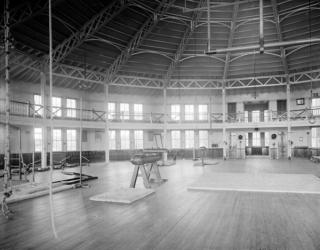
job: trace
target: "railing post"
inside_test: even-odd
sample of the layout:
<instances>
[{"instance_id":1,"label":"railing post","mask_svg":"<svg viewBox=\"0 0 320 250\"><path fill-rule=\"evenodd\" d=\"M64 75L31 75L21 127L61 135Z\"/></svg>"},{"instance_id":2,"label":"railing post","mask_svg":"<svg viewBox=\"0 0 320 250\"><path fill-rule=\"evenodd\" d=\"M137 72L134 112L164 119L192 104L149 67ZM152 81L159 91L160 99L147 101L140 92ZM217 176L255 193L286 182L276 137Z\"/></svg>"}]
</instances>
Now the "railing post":
<instances>
[{"instance_id":1,"label":"railing post","mask_svg":"<svg viewBox=\"0 0 320 250\"><path fill-rule=\"evenodd\" d=\"M105 110L105 163L108 164L109 162L110 157L109 150L109 127L108 110L108 106L109 94L109 90L108 83L105 83L105 104L104 102Z\"/></svg>"},{"instance_id":2,"label":"railing post","mask_svg":"<svg viewBox=\"0 0 320 250\"><path fill-rule=\"evenodd\" d=\"M291 131L291 113L290 90L290 80L288 74L286 78L287 83L286 87L286 91L287 109L287 126L288 134L287 138L288 144L288 149L287 153L288 155L288 159L291 160L292 156L292 151L291 146L292 148Z\"/></svg>"},{"instance_id":3,"label":"railing post","mask_svg":"<svg viewBox=\"0 0 320 250\"><path fill-rule=\"evenodd\" d=\"M167 117L168 119L167 114L167 86L164 86L163 91L163 112L164 116L163 127L163 132L164 134L163 139L163 147L166 148L167 148Z\"/></svg>"},{"instance_id":4,"label":"railing post","mask_svg":"<svg viewBox=\"0 0 320 250\"><path fill-rule=\"evenodd\" d=\"M222 114L223 124L222 122L223 130L223 159L226 160L227 156L227 146L226 129L226 93L225 82L222 89Z\"/></svg>"}]
</instances>

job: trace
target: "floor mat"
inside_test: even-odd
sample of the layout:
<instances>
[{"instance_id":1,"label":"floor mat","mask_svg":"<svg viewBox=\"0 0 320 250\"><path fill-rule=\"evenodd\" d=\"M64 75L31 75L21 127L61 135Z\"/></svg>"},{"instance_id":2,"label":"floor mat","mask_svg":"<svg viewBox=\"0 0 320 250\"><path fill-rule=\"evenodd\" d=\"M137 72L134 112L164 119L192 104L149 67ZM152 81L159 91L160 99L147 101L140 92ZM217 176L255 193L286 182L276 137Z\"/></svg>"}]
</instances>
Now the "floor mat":
<instances>
[{"instance_id":1,"label":"floor mat","mask_svg":"<svg viewBox=\"0 0 320 250\"><path fill-rule=\"evenodd\" d=\"M155 191L152 189L129 188L118 188L120 189L111 190L105 193L104 193L90 197L90 200L95 201L99 201L117 203L130 204L134 202L144 198L149 195L153 194Z\"/></svg>"},{"instance_id":2,"label":"floor mat","mask_svg":"<svg viewBox=\"0 0 320 250\"><path fill-rule=\"evenodd\" d=\"M201 177L194 183L189 186L187 190L220 191L236 191L259 192L268 192L291 193L320 194L320 179L314 175L308 174L269 174L229 173L210 173Z\"/></svg>"}]
</instances>

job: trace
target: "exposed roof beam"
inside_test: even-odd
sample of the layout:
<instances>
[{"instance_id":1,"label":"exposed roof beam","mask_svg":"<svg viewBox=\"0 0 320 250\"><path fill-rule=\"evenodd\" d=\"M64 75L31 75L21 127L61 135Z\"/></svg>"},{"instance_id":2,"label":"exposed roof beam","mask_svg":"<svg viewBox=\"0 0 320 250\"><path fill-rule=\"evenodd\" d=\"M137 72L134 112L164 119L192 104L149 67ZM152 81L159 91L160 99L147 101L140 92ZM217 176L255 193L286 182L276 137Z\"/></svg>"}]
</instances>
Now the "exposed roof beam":
<instances>
[{"instance_id":1,"label":"exposed roof beam","mask_svg":"<svg viewBox=\"0 0 320 250\"><path fill-rule=\"evenodd\" d=\"M158 22L159 20L167 11L175 1L176 0L162 0L161 2L153 14L153 16L150 16L140 29L131 40L128 45L126 49L121 52L120 54L114 61L108 69L107 72L107 76L106 78L107 82L111 82L118 72L121 66L128 60L131 55L141 44L141 43L147 35L151 32Z\"/></svg>"},{"instance_id":2,"label":"exposed roof beam","mask_svg":"<svg viewBox=\"0 0 320 250\"><path fill-rule=\"evenodd\" d=\"M233 9L233 13L231 25L230 30L230 34L228 40L228 48L232 46L234 35L237 25L236 25L239 8L239 1L237 1L234 6ZM225 60L225 62L223 74L223 79L226 79L228 76L229 67L230 63L230 52L227 52Z\"/></svg>"},{"instance_id":3,"label":"exposed roof beam","mask_svg":"<svg viewBox=\"0 0 320 250\"><path fill-rule=\"evenodd\" d=\"M39 14L42 12L46 11L48 7L48 1L46 0L36 0L32 1L25 1L21 4L15 8L11 9L10 10L10 27L12 27L26 21L34 16ZM4 19L2 15L1 14L0 21L0 27L3 27L4 23ZM54 5L63 0L52 0L52 4Z\"/></svg>"},{"instance_id":4,"label":"exposed roof beam","mask_svg":"<svg viewBox=\"0 0 320 250\"><path fill-rule=\"evenodd\" d=\"M279 16L277 6L277 1L275 0L271 0L272 5L273 13L274 16L277 33L278 38L279 42L282 42L283 40L280 24ZM283 66L285 74L287 74L289 73L288 66L285 53L285 50L283 46L280 47L281 55L281 59Z\"/></svg>"},{"instance_id":5,"label":"exposed roof beam","mask_svg":"<svg viewBox=\"0 0 320 250\"><path fill-rule=\"evenodd\" d=\"M68 38L66 39L54 49L52 53L53 61L56 63L61 61L75 48L79 46L88 38L95 33L108 22L120 13L128 4L129 0L123 0L119 1L115 0L113 2L102 9L99 13L94 16L80 28L78 32L74 33Z\"/></svg>"},{"instance_id":6,"label":"exposed roof beam","mask_svg":"<svg viewBox=\"0 0 320 250\"><path fill-rule=\"evenodd\" d=\"M191 37L196 27L201 16L202 11L196 10L193 12L192 19L189 27L188 25L184 33L174 57L174 59L170 64L167 70L166 78L164 78L168 81L171 77L175 69L179 63L190 37ZM199 4L198 4L197 8L201 8L204 4L206 0L200 0Z\"/></svg>"}]
</instances>

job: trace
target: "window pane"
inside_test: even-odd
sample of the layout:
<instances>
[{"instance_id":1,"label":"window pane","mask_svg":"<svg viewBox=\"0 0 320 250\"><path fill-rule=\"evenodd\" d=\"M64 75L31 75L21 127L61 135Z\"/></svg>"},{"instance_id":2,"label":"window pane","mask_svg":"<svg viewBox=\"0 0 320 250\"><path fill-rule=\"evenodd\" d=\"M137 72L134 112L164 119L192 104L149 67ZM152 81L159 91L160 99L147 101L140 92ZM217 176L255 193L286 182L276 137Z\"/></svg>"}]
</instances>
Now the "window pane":
<instances>
[{"instance_id":1,"label":"window pane","mask_svg":"<svg viewBox=\"0 0 320 250\"><path fill-rule=\"evenodd\" d=\"M116 104L114 103L108 103L108 119L113 120L116 118Z\"/></svg>"},{"instance_id":2,"label":"window pane","mask_svg":"<svg viewBox=\"0 0 320 250\"><path fill-rule=\"evenodd\" d=\"M36 116L43 116L43 112L42 101L41 95L34 95L34 109L35 109L34 111Z\"/></svg>"},{"instance_id":3,"label":"window pane","mask_svg":"<svg viewBox=\"0 0 320 250\"><path fill-rule=\"evenodd\" d=\"M260 122L260 111L258 110L254 110L256 111L252 111L252 122Z\"/></svg>"},{"instance_id":4,"label":"window pane","mask_svg":"<svg viewBox=\"0 0 320 250\"><path fill-rule=\"evenodd\" d=\"M269 135L270 137L269 133L270 132L265 132L265 146L269 146Z\"/></svg>"},{"instance_id":5,"label":"window pane","mask_svg":"<svg viewBox=\"0 0 320 250\"><path fill-rule=\"evenodd\" d=\"M74 129L68 129L67 132L67 151L73 151L77 150L77 143L76 130Z\"/></svg>"},{"instance_id":6,"label":"window pane","mask_svg":"<svg viewBox=\"0 0 320 250\"><path fill-rule=\"evenodd\" d=\"M42 150L42 128L34 128L34 148L35 152L41 152Z\"/></svg>"},{"instance_id":7,"label":"window pane","mask_svg":"<svg viewBox=\"0 0 320 250\"><path fill-rule=\"evenodd\" d=\"M253 136L252 141L252 146L256 146L260 147L261 145L261 143L260 132L253 132L252 135Z\"/></svg>"},{"instance_id":8,"label":"window pane","mask_svg":"<svg viewBox=\"0 0 320 250\"><path fill-rule=\"evenodd\" d=\"M129 118L129 104L125 103L120 103L120 119L124 120L128 120Z\"/></svg>"},{"instance_id":9,"label":"window pane","mask_svg":"<svg viewBox=\"0 0 320 250\"><path fill-rule=\"evenodd\" d=\"M199 147L207 147L207 148L209 147L209 143L208 132L207 130L200 130L199 133Z\"/></svg>"},{"instance_id":10,"label":"window pane","mask_svg":"<svg viewBox=\"0 0 320 250\"><path fill-rule=\"evenodd\" d=\"M194 105L185 105L185 120L194 120Z\"/></svg>"},{"instance_id":11,"label":"window pane","mask_svg":"<svg viewBox=\"0 0 320 250\"><path fill-rule=\"evenodd\" d=\"M172 143L172 148L181 148L181 142L180 135L180 131L171 131Z\"/></svg>"},{"instance_id":12,"label":"window pane","mask_svg":"<svg viewBox=\"0 0 320 250\"><path fill-rule=\"evenodd\" d=\"M199 120L208 120L208 105L199 105L198 107L199 111L198 109L199 115Z\"/></svg>"},{"instance_id":13,"label":"window pane","mask_svg":"<svg viewBox=\"0 0 320 250\"><path fill-rule=\"evenodd\" d=\"M61 109L61 98L59 97L52 97L52 108L53 116L57 117L61 117L62 114Z\"/></svg>"},{"instance_id":14,"label":"window pane","mask_svg":"<svg viewBox=\"0 0 320 250\"><path fill-rule=\"evenodd\" d=\"M143 118L143 105L141 104L134 104L134 119L137 120L142 120Z\"/></svg>"},{"instance_id":15,"label":"window pane","mask_svg":"<svg viewBox=\"0 0 320 250\"><path fill-rule=\"evenodd\" d=\"M143 131L141 130L137 130L139 131L134 131L134 137L135 145L135 149L142 149L143 147Z\"/></svg>"},{"instance_id":16,"label":"window pane","mask_svg":"<svg viewBox=\"0 0 320 250\"><path fill-rule=\"evenodd\" d=\"M180 105L171 105L171 119L175 121L176 121L180 120Z\"/></svg>"},{"instance_id":17,"label":"window pane","mask_svg":"<svg viewBox=\"0 0 320 250\"><path fill-rule=\"evenodd\" d=\"M192 130L186 130L185 133L185 148L194 148L194 131Z\"/></svg>"},{"instance_id":18,"label":"window pane","mask_svg":"<svg viewBox=\"0 0 320 250\"><path fill-rule=\"evenodd\" d=\"M121 130L120 133L120 139L121 149L130 149L130 134L128 130Z\"/></svg>"},{"instance_id":19,"label":"window pane","mask_svg":"<svg viewBox=\"0 0 320 250\"><path fill-rule=\"evenodd\" d=\"M74 99L66 99L67 115L67 117L74 118L76 117L76 100Z\"/></svg>"},{"instance_id":20,"label":"window pane","mask_svg":"<svg viewBox=\"0 0 320 250\"><path fill-rule=\"evenodd\" d=\"M113 130L109 130L109 149L113 149L112 150L116 149L116 134L115 132L117 131Z\"/></svg>"},{"instance_id":21,"label":"window pane","mask_svg":"<svg viewBox=\"0 0 320 250\"><path fill-rule=\"evenodd\" d=\"M52 146L52 151L62 151L62 134L61 129L53 129L52 136L53 141Z\"/></svg>"},{"instance_id":22,"label":"window pane","mask_svg":"<svg viewBox=\"0 0 320 250\"><path fill-rule=\"evenodd\" d=\"M312 110L313 115L317 116L320 115L320 98L313 98L312 101L312 106L313 112Z\"/></svg>"}]
</instances>

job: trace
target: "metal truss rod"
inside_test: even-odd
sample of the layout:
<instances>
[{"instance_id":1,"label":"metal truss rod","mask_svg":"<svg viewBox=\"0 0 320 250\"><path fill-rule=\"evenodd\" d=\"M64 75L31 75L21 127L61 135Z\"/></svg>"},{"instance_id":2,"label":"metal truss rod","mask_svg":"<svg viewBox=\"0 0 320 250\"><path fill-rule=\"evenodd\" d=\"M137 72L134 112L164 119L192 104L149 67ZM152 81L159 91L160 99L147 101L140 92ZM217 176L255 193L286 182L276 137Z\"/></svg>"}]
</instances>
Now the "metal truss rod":
<instances>
[{"instance_id":1,"label":"metal truss rod","mask_svg":"<svg viewBox=\"0 0 320 250\"><path fill-rule=\"evenodd\" d=\"M186 46L189 39L192 35L196 26L197 26L199 20L201 16L202 11L196 11L193 13L192 20L190 26L188 26L184 33L183 37L179 45L174 57L174 58L173 62L172 60L167 71L166 78L168 80L170 79L172 75L182 56ZM197 5L200 7L204 5L205 1L205 0L200 0L199 4ZM210 43L210 40L208 40L208 43Z\"/></svg>"},{"instance_id":2,"label":"metal truss rod","mask_svg":"<svg viewBox=\"0 0 320 250\"><path fill-rule=\"evenodd\" d=\"M116 16L128 5L128 0L124 0L120 1L116 0L110 4L103 9L96 15L86 23L84 25L78 32L74 33L55 48L52 53L53 58L53 62L59 62L63 60L72 50L80 45L88 38ZM48 58L45 59L48 61Z\"/></svg>"},{"instance_id":3,"label":"metal truss rod","mask_svg":"<svg viewBox=\"0 0 320 250\"><path fill-rule=\"evenodd\" d=\"M119 55L108 69L107 72L106 81L111 83L113 79L118 72L121 66L128 60L131 55L141 44L141 43L149 33L150 33L161 18L167 11L175 1L176 0L162 0L152 16L150 16L133 38L129 43L126 49L122 51L120 55Z\"/></svg>"},{"instance_id":4,"label":"metal truss rod","mask_svg":"<svg viewBox=\"0 0 320 250\"><path fill-rule=\"evenodd\" d=\"M320 38L306 38L308 39L303 39L288 41L276 42L270 43L266 43L264 46L264 48L271 48L285 46L292 46L309 43L311 44L314 43L318 43L320 42ZM211 51L207 51L206 54L209 55L222 53L231 52L235 52L249 50L259 49L261 47L260 46L258 43L257 45L253 45L234 47L220 49L216 49Z\"/></svg>"}]
</instances>

